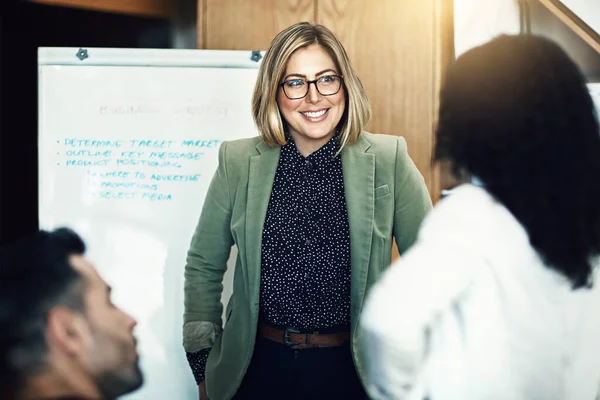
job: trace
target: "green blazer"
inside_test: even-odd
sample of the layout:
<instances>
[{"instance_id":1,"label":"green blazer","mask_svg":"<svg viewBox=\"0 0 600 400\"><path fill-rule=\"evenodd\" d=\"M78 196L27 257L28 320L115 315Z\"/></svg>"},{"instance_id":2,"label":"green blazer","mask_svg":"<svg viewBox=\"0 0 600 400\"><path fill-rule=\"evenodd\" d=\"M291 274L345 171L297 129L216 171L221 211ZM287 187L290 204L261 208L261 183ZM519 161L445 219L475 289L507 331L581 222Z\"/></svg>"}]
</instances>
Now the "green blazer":
<instances>
[{"instance_id":1,"label":"green blazer","mask_svg":"<svg viewBox=\"0 0 600 400\"><path fill-rule=\"evenodd\" d=\"M263 226L280 154L280 147L270 147L257 137L222 143L219 152L219 164L208 190L200 218L189 249L185 271L184 347L190 353L212 346L206 369L206 387L210 400L227 400L233 396L240 385L251 359L257 331L261 264L261 246ZM345 147L341 153L344 184L350 231L351 283L351 345L355 366L362 380L363 361L357 347L360 340L357 326L364 299L369 289L391 262L391 250L394 237L401 255L414 241L420 224L431 207L431 202L424 180L407 153L405 140L399 136L377 135L363 132L356 143ZM227 306L225 327L222 331L222 305L220 301L226 264L233 244L237 245L238 251L234 274L233 293Z\"/></svg>"}]
</instances>

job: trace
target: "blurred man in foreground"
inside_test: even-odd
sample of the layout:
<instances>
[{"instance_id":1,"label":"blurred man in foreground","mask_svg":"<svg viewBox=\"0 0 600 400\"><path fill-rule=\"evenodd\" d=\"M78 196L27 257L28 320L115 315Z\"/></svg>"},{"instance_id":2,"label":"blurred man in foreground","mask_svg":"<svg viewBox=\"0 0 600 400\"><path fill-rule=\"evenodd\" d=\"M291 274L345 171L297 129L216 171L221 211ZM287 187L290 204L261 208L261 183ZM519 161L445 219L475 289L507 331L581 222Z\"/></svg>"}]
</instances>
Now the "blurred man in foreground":
<instances>
[{"instance_id":1,"label":"blurred man in foreground","mask_svg":"<svg viewBox=\"0 0 600 400\"><path fill-rule=\"evenodd\" d=\"M65 227L51 232L41 231L0 250L0 399L57 399L68 400L112 399L141 387L143 379L139 366L133 329L137 322L111 302L110 289L90 262L84 257L85 245L79 236Z\"/></svg>"}]
</instances>

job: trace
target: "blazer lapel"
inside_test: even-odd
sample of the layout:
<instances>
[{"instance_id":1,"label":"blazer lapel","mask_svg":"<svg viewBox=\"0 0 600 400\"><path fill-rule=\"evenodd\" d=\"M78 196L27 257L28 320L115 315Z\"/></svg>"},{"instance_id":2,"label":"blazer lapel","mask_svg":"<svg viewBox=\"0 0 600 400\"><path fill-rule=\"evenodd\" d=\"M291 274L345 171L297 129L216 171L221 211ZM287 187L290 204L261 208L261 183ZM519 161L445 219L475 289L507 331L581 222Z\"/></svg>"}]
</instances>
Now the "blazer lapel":
<instances>
[{"instance_id":1,"label":"blazer lapel","mask_svg":"<svg viewBox=\"0 0 600 400\"><path fill-rule=\"evenodd\" d=\"M255 146L260 155L250 157L246 214L246 253L248 280L248 288L250 297L253 301L253 310L258 314L258 307L260 280L262 235L262 230L264 222L280 154L280 147L270 147L261 141Z\"/></svg>"},{"instance_id":2,"label":"blazer lapel","mask_svg":"<svg viewBox=\"0 0 600 400\"><path fill-rule=\"evenodd\" d=\"M358 142L354 145L345 147L341 154L342 160L344 185L350 232L351 282L351 304L352 330L356 327L357 318L365 293L370 256L374 218L374 191L375 169L375 155L365 152L371 145L363 136L359 136Z\"/></svg>"}]
</instances>

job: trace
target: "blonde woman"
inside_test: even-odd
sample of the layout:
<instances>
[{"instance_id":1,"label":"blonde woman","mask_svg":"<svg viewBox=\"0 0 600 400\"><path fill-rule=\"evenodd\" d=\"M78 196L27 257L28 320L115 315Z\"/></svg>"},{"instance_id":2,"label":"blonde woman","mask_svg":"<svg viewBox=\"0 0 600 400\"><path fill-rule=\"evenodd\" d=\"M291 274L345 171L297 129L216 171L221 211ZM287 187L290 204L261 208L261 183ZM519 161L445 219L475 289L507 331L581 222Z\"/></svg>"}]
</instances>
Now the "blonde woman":
<instances>
[{"instance_id":1,"label":"blonde woman","mask_svg":"<svg viewBox=\"0 0 600 400\"><path fill-rule=\"evenodd\" d=\"M200 397L215 400L227 399L366 398L361 382L362 362L356 348L356 328L365 293L390 263L393 237L401 254L412 244L421 221L432 205L424 181L407 153L405 141L401 137L369 134L362 130L370 117L369 101L342 45L326 27L300 22L284 30L275 37L263 60L254 92L252 109L260 137L222 143L219 154L219 165L208 192L196 231L192 239L185 270L185 309L184 346L200 390ZM239 252L235 268L233 293L227 308L225 326L222 330L222 281L231 247L235 242Z\"/></svg>"}]
</instances>

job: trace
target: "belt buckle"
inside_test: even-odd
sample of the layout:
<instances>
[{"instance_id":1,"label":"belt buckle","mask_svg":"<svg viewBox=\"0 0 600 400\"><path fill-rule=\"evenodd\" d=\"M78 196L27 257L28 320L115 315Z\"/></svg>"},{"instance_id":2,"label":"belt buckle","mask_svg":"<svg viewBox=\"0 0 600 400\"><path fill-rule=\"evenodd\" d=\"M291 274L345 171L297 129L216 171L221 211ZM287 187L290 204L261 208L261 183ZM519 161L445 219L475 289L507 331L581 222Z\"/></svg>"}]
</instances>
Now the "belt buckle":
<instances>
[{"instance_id":1,"label":"belt buckle","mask_svg":"<svg viewBox=\"0 0 600 400\"><path fill-rule=\"evenodd\" d=\"M290 342L289 335L292 334L299 334L300 332L299 330L292 328L286 328L284 331L283 340L284 344L288 346L291 346L299 344L291 341Z\"/></svg>"}]
</instances>

